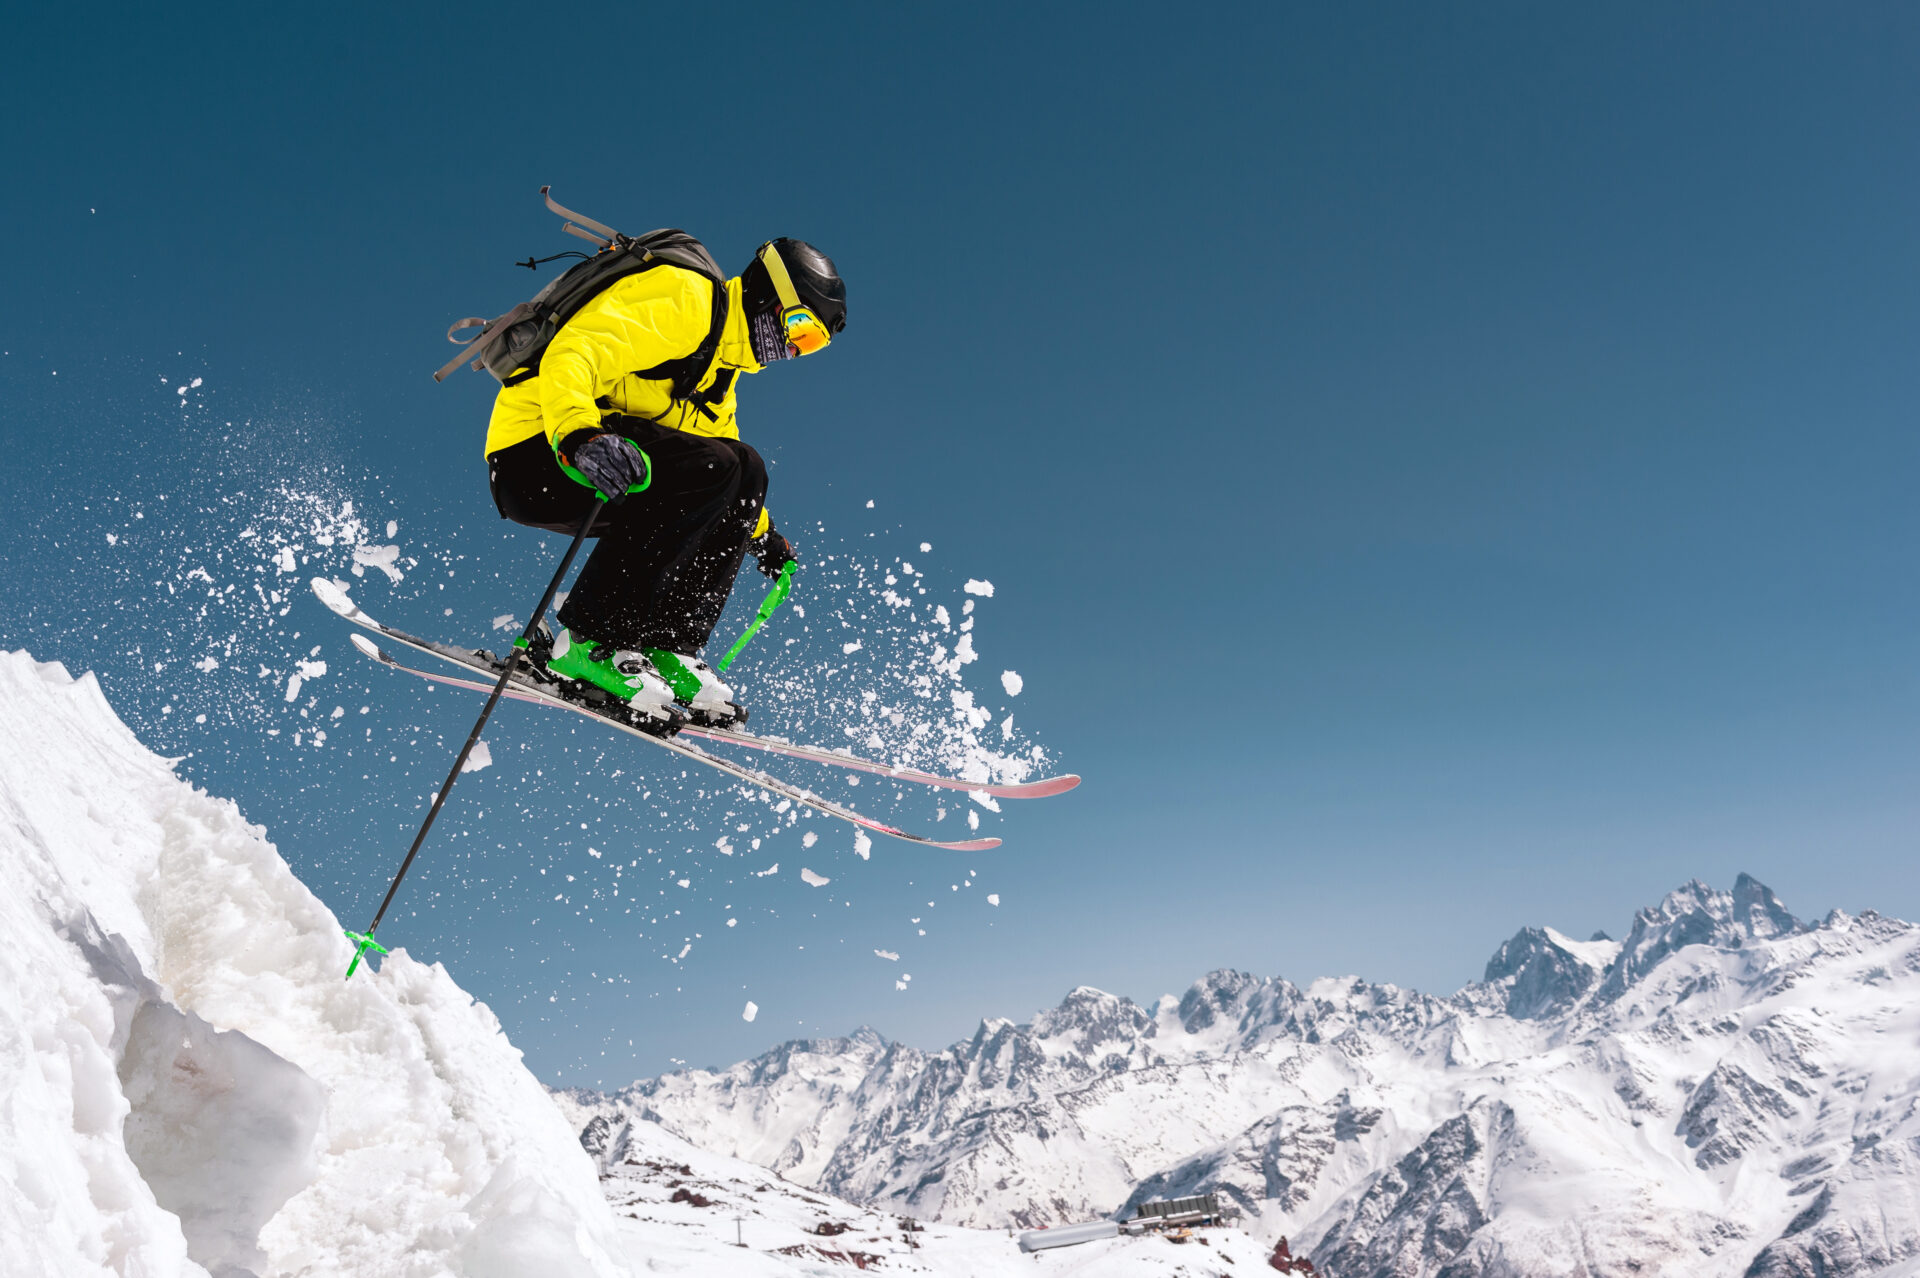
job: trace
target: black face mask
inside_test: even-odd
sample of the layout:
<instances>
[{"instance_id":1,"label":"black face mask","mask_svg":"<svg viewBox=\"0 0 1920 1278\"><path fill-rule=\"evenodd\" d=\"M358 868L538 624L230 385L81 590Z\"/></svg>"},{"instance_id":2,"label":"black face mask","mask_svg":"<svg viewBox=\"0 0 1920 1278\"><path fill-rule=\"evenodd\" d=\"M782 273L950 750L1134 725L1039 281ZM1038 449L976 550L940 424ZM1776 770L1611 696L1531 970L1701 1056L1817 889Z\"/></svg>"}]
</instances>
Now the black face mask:
<instances>
[{"instance_id":1,"label":"black face mask","mask_svg":"<svg viewBox=\"0 0 1920 1278\"><path fill-rule=\"evenodd\" d=\"M763 310L756 310L749 315L749 333L751 346L756 359L763 365L785 360L791 357L778 314Z\"/></svg>"}]
</instances>

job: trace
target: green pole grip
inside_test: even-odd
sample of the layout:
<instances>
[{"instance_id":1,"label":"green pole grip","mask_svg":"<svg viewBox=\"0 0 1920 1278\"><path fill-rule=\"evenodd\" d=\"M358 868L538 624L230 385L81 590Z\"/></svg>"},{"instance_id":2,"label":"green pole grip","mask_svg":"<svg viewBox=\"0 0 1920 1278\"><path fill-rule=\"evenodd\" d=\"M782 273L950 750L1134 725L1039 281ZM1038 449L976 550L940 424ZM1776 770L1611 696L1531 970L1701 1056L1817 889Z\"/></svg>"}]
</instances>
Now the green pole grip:
<instances>
[{"instance_id":1,"label":"green pole grip","mask_svg":"<svg viewBox=\"0 0 1920 1278\"><path fill-rule=\"evenodd\" d=\"M775 611L786 599L789 593L795 564L790 561L782 570L779 577L758 608L755 619L719 663L718 670L724 672Z\"/></svg>"}]
</instances>

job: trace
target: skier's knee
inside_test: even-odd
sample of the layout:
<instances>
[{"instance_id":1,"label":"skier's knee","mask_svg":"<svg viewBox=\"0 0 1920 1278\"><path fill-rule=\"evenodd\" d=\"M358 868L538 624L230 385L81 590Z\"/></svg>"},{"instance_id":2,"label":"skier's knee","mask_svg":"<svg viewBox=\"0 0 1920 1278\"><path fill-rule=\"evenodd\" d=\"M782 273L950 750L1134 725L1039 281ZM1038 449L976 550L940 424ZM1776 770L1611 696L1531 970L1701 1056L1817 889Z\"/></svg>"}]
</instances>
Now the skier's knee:
<instances>
[{"instance_id":1,"label":"skier's knee","mask_svg":"<svg viewBox=\"0 0 1920 1278\"><path fill-rule=\"evenodd\" d=\"M735 447L740 467L739 493L743 499L751 497L757 502L764 496L768 483L768 478L765 464L759 453L752 446L737 443Z\"/></svg>"}]
</instances>

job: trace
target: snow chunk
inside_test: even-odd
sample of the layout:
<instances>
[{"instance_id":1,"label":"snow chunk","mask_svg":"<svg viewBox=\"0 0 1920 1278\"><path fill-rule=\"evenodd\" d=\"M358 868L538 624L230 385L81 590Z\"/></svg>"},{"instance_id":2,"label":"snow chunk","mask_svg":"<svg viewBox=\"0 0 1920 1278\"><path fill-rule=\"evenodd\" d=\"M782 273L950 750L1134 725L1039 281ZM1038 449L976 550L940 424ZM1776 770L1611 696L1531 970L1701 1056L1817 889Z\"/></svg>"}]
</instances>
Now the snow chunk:
<instances>
[{"instance_id":1,"label":"snow chunk","mask_svg":"<svg viewBox=\"0 0 1920 1278\"><path fill-rule=\"evenodd\" d=\"M323 676L327 673L327 662L317 660L311 661L303 660L298 663L297 671L289 677L284 699L289 704L297 700L304 681Z\"/></svg>"},{"instance_id":2,"label":"snow chunk","mask_svg":"<svg viewBox=\"0 0 1920 1278\"><path fill-rule=\"evenodd\" d=\"M1018 696L1022 692L1024 685L1023 678L1016 672L1011 670L1002 671L1000 678L1003 687L1008 696Z\"/></svg>"},{"instance_id":3,"label":"snow chunk","mask_svg":"<svg viewBox=\"0 0 1920 1278\"><path fill-rule=\"evenodd\" d=\"M366 568L373 567L385 574L391 582L396 584L402 580L403 574L397 566L400 548L396 545L377 546L367 545L356 545L353 550L351 571L356 576L364 576Z\"/></svg>"},{"instance_id":4,"label":"snow chunk","mask_svg":"<svg viewBox=\"0 0 1920 1278\"><path fill-rule=\"evenodd\" d=\"M496 631L508 631L514 629L518 623L515 614L501 614L494 617L491 622L491 628Z\"/></svg>"},{"instance_id":5,"label":"snow chunk","mask_svg":"<svg viewBox=\"0 0 1920 1278\"><path fill-rule=\"evenodd\" d=\"M210 654L193 663L194 667L204 673L210 673L220 667L220 662Z\"/></svg>"},{"instance_id":6,"label":"snow chunk","mask_svg":"<svg viewBox=\"0 0 1920 1278\"><path fill-rule=\"evenodd\" d=\"M855 640L842 645L842 649L843 655L850 655L863 649L863 641L859 640Z\"/></svg>"},{"instance_id":7,"label":"snow chunk","mask_svg":"<svg viewBox=\"0 0 1920 1278\"><path fill-rule=\"evenodd\" d=\"M994 588L991 582L977 579L969 579L965 584L963 589L967 593L984 597L992 597L994 593Z\"/></svg>"},{"instance_id":8,"label":"snow chunk","mask_svg":"<svg viewBox=\"0 0 1920 1278\"><path fill-rule=\"evenodd\" d=\"M989 904L996 907L1000 904L1001 899L998 893L989 893L986 898Z\"/></svg>"},{"instance_id":9,"label":"snow chunk","mask_svg":"<svg viewBox=\"0 0 1920 1278\"><path fill-rule=\"evenodd\" d=\"M743 1021L750 1022L754 1021L760 1008L755 1002L748 1000L745 1005L742 1015Z\"/></svg>"},{"instance_id":10,"label":"snow chunk","mask_svg":"<svg viewBox=\"0 0 1920 1278\"><path fill-rule=\"evenodd\" d=\"M779 863L775 862L765 870L753 872L755 877L766 877L777 873L779 867Z\"/></svg>"},{"instance_id":11,"label":"snow chunk","mask_svg":"<svg viewBox=\"0 0 1920 1278\"><path fill-rule=\"evenodd\" d=\"M809 885L816 887L827 885L831 881L828 877L820 875L803 866L800 872L802 880Z\"/></svg>"},{"instance_id":12,"label":"snow chunk","mask_svg":"<svg viewBox=\"0 0 1920 1278\"><path fill-rule=\"evenodd\" d=\"M873 952L877 956L889 961L898 961L900 956L897 952L888 951L876 948Z\"/></svg>"},{"instance_id":13,"label":"snow chunk","mask_svg":"<svg viewBox=\"0 0 1920 1278\"><path fill-rule=\"evenodd\" d=\"M872 840L864 830L855 830L855 852L864 860L869 859L872 845Z\"/></svg>"},{"instance_id":14,"label":"snow chunk","mask_svg":"<svg viewBox=\"0 0 1920 1278\"><path fill-rule=\"evenodd\" d=\"M476 743L462 766L461 773L474 772L482 770L491 765L493 761L488 744L483 740Z\"/></svg>"}]
</instances>

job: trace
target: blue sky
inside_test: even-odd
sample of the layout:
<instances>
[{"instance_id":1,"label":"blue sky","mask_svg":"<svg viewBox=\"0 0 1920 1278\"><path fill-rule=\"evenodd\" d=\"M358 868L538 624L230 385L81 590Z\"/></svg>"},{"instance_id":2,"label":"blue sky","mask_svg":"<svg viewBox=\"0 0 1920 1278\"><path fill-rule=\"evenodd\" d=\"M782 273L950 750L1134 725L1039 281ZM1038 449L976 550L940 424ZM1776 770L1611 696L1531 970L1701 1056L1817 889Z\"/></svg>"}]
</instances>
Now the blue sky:
<instances>
[{"instance_id":1,"label":"blue sky","mask_svg":"<svg viewBox=\"0 0 1920 1278\"><path fill-rule=\"evenodd\" d=\"M357 666L340 628L303 597L249 614L224 587L260 581L257 537L348 501L417 561L400 584L369 576L361 598L396 623L481 643L492 617L529 606L558 547L494 517L479 456L491 383L474 373L434 386L451 319L505 309L536 284L513 260L567 249L536 188L627 230L684 225L734 270L770 235L819 243L849 278L850 328L827 355L759 376L743 391L743 428L774 464L770 505L814 566L815 611L741 668L748 697L824 660L829 569L910 560L957 612L965 579L989 579L969 681L1087 783L1071 797L982 817L1007 846L967 861L879 845L865 862L836 831L765 879L711 849L726 806L676 789L664 807L635 795L645 750L516 713L489 732L502 763L463 782L388 933L489 1001L545 1078L586 1083L748 1055L785 1036L857 1026L936 1046L988 1015L1024 1016L1080 982L1148 998L1222 965L1303 979L1342 972L1448 992L1522 923L1613 932L1680 880L1754 872L1803 915L1864 906L1916 918L1916 486L1920 19L1909 6L1479 5L1335 7L1036 7L624 8L543 18L523 7L24 13L6 51L0 366L0 643L98 672L122 714L199 784L236 799L343 918L363 922L475 706ZM550 880L595 882L615 845L630 857L628 896L685 902L669 925L552 900ZM319 645L331 671L307 692L347 714L317 750L276 676ZM883 815L931 826L935 800L840 789ZM768 707L794 732L838 730L835 710ZM191 664L237 633L236 656L209 674Z\"/></svg>"}]
</instances>

